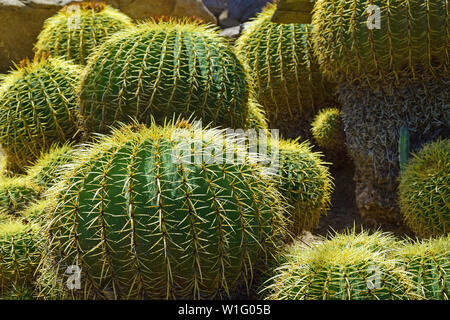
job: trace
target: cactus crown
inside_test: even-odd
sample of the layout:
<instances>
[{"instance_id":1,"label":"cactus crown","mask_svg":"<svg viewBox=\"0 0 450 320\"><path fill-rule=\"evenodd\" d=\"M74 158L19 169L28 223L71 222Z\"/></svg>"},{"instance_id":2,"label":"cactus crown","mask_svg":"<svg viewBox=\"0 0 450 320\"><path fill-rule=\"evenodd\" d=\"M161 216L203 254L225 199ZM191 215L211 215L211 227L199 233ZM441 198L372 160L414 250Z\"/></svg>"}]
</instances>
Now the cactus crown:
<instances>
[{"instance_id":1,"label":"cactus crown","mask_svg":"<svg viewBox=\"0 0 450 320\"><path fill-rule=\"evenodd\" d=\"M48 228L50 233L49 253L60 267L77 264L85 271L84 293L101 299L110 291L113 298L201 298L230 295L237 284L243 281L249 284L255 263L270 253L276 242L279 228L283 225L283 212L278 195L269 179L258 165L246 162L242 164L209 162L203 158L214 147L224 147L218 140L219 130L203 130L203 138L192 138L192 132L172 125L161 128L153 124L148 128L141 126L126 127L113 131L113 135L102 138L88 150L82 152L65 177L53 190L57 199ZM190 157L185 153L198 144L206 149L193 152ZM189 141L184 150L183 141ZM194 162L198 155L202 161Z\"/></svg>"},{"instance_id":2,"label":"cactus crown","mask_svg":"<svg viewBox=\"0 0 450 320\"><path fill-rule=\"evenodd\" d=\"M400 176L399 195L400 208L406 223L418 236L425 237L445 235L450 231L450 208L448 200L450 197L450 139L441 139L435 142L427 144L416 154L408 162Z\"/></svg>"},{"instance_id":3,"label":"cactus crown","mask_svg":"<svg viewBox=\"0 0 450 320\"><path fill-rule=\"evenodd\" d=\"M75 87L79 79L81 69L60 59L51 58L41 61L36 61L29 65L10 72L3 80L0 86L0 140L7 157L8 167L16 171L21 171L54 143L62 143L72 138L77 130L77 120L75 114L76 102Z\"/></svg>"},{"instance_id":4,"label":"cactus crown","mask_svg":"<svg viewBox=\"0 0 450 320\"><path fill-rule=\"evenodd\" d=\"M71 60L77 64L86 64L89 54L93 51L95 47L104 42L108 37L117 32L126 28L133 26L132 19L119 11L101 2L75 2L64 7L55 15L45 21L43 29L39 35L34 49L37 57L49 53L53 56Z\"/></svg>"}]
</instances>

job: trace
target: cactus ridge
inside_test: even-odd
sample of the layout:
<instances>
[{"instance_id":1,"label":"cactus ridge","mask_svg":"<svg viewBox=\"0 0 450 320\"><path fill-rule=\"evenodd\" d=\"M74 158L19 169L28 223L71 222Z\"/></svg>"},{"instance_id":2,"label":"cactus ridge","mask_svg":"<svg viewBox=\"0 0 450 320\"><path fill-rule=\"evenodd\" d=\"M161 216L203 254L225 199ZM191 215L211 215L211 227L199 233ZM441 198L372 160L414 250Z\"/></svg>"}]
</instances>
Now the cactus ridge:
<instances>
[{"instance_id":1,"label":"cactus ridge","mask_svg":"<svg viewBox=\"0 0 450 320\"><path fill-rule=\"evenodd\" d=\"M91 149L80 154L81 160L73 165L73 169L60 184L64 188L55 187L57 200L49 228L51 236L49 251L60 270L65 270L64 266L76 264L83 269L83 292L89 297L103 299L110 294L110 298L120 299L127 298L203 298L219 296L229 296L238 281L245 281L249 286L256 261L271 253L283 215L283 210L279 208L279 196L268 181L261 176L260 168L255 165L203 163L195 165L183 162L173 162L172 153L177 144L177 137L189 137L190 133L183 129L177 129L173 137L174 127L159 128L153 125L149 128L143 128L133 131L129 126L93 145ZM207 138L193 141L210 147L217 139L217 132L205 131ZM57 254L59 248L64 248L62 257ZM202 154L194 152L194 157Z\"/></svg>"},{"instance_id":2,"label":"cactus ridge","mask_svg":"<svg viewBox=\"0 0 450 320\"><path fill-rule=\"evenodd\" d=\"M243 33L237 41L236 47L239 54L248 65L252 80L252 87L256 94L258 101L264 108L272 128L280 128L282 134L290 139L299 136L305 138L310 137L309 126L313 116L322 106L331 104L334 99L332 95L332 86L322 78L317 61L313 53L310 26L299 24L279 24L270 22L277 5L269 5Z\"/></svg>"},{"instance_id":3,"label":"cactus ridge","mask_svg":"<svg viewBox=\"0 0 450 320\"><path fill-rule=\"evenodd\" d=\"M42 191L40 187L36 185L26 177L22 176L17 177L7 178L0 178L0 211L10 216L16 215L22 210L29 204L35 200L39 198L40 192Z\"/></svg>"},{"instance_id":4,"label":"cactus ridge","mask_svg":"<svg viewBox=\"0 0 450 320\"><path fill-rule=\"evenodd\" d=\"M248 81L244 68L227 42L220 37L214 27L191 22L170 19L169 21L143 23L130 30L116 34L93 54L82 77L80 89L80 112L83 117L83 127L88 132L106 132L110 126L120 122L130 122L130 116L146 124L151 124L151 117L155 118L160 124L174 115L199 118L206 123L212 123L216 126L243 128L247 117Z\"/></svg>"},{"instance_id":5,"label":"cactus ridge","mask_svg":"<svg viewBox=\"0 0 450 320\"><path fill-rule=\"evenodd\" d=\"M450 139L440 139L424 146L414 157L410 159L400 177L399 194L399 201L402 214L406 223L418 236L425 237L430 237L444 235L448 234L450 230L450 204L448 200L450 196Z\"/></svg>"},{"instance_id":6,"label":"cactus ridge","mask_svg":"<svg viewBox=\"0 0 450 320\"><path fill-rule=\"evenodd\" d=\"M29 65L10 72L3 80L0 85L0 141L7 156L8 166L16 171L22 171L44 151L48 150L54 143L63 143L73 138L77 130L76 105L75 87L79 79L80 69L76 66L55 58L51 58L33 62Z\"/></svg>"},{"instance_id":7,"label":"cactus ridge","mask_svg":"<svg viewBox=\"0 0 450 320\"><path fill-rule=\"evenodd\" d=\"M339 83L356 81L370 85L374 80L401 83L401 78L406 76L416 80L425 75L437 78L448 75L450 70L450 29L449 6L447 0L435 0L431 1L415 0L323 0L317 2L314 8L312 21L314 38L314 48L323 72L329 79ZM380 29L369 27L367 23L378 21L377 14L370 15L370 5L379 7Z\"/></svg>"},{"instance_id":8,"label":"cactus ridge","mask_svg":"<svg viewBox=\"0 0 450 320\"><path fill-rule=\"evenodd\" d=\"M55 57L60 57L73 62L73 63L85 65L88 59L89 54L99 45L106 41L108 37L117 32L133 26L131 18L111 7L98 2L95 8L89 3L73 3L63 8L55 15L45 21L43 29L39 35L34 49L37 56L43 55L48 53Z\"/></svg>"}]
</instances>

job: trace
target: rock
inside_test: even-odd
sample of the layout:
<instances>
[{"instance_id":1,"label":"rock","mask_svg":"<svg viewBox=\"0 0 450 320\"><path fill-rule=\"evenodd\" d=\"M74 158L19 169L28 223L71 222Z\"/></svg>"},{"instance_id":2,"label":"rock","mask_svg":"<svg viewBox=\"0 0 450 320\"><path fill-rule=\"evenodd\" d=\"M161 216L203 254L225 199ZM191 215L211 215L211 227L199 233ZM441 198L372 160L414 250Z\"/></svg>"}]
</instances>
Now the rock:
<instances>
[{"instance_id":1,"label":"rock","mask_svg":"<svg viewBox=\"0 0 450 320\"><path fill-rule=\"evenodd\" d=\"M247 21L252 18L256 16L256 14L260 12L269 2L274 2L271 0L227 0L228 17L229 19L238 21L241 23Z\"/></svg>"},{"instance_id":2,"label":"rock","mask_svg":"<svg viewBox=\"0 0 450 320\"><path fill-rule=\"evenodd\" d=\"M227 0L203 0L203 2L208 9L217 17L227 8L226 1Z\"/></svg>"},{"instance_id":3,"label":"rock","mask_svg":"<svg viewBox=\"0 0 450 320\"><path fill-rule=\"evenodd\" d=\"M241 27L240 25L232 27L228 28L227 28L221 31L220 34L221 35L225 37L233 39L237 39L239 36L241 32Z\"/></svg>"},{"instance_id":4,"label":"rock","mask_svg":"<svg viewBox=\"0 0 450 320\"><path fill-rule=\"evenodd\" d=\"M12 65L12 62L18 63L21 60L27 57L32 58L33 54L32 50L33 46L45 20L56 13L61 7L73 1L71 0L0 0L0 73L6 73ZM213 14L205 7L201 0L105 0L105 2L119 9L124 13L137 20L149 18L160 15L184 17L185 16L194 16L210 23L216 23L217 21Z\"/></svg>"}]
</instances>

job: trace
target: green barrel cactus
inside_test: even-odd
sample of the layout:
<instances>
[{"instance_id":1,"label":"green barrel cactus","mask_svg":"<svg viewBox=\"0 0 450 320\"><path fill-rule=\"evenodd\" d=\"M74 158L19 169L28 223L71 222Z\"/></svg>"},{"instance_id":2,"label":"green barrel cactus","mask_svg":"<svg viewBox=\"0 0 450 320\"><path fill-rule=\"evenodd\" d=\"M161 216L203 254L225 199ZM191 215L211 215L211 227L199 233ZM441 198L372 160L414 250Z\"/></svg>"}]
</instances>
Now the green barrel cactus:
<instances>
[{"instance_id":1,"label":"green barrel cactus","mask_svg":"<svg viewBox=\"0 0 450 320\"><path fill-rule=\"evenodd\" d=\"M132 20L124 14L102 2L86 2L72 3L64 7L55 15L49 18L45 21L43 29L39 35L35 48L36 55L49 54L54 57L61 57L74 63L85 65L89 54L99 45L106 41L108 37L117 32L133 26Z\"/></svg>"},{"instance_id":2,"label":"green barrel cactus","mask_svg":"<svg viewBox=\"0 0 450 320\"><path fill-rule=\"evenodd\" d=\"M394 300L413 299L417 298L413 292L413 285L406 272L396 265L394 259L386 259L384 253L374 251L369 248L370 242L366 245L356 246L342 246L341 241L336 246L332 238L307 249L299 243L294 243L288 250L281 265L275 270L275 274L263 292L267 292L267 299L286 300Z\"/></svg>"},{"instance_id":3,"label":"green barrel cactus","mask_svg":"<svg viewBox=\"0 0 450 320\"><path fill-rule=\"evenodd\" d=\"M399 196L399 201L402 214L407 225L420 237L427 237L447 235L450 231L450 139L442 139L426 145L412 158L409 161L400 175Z\"/></svg>"},{"instance_id":4,"label":"green barrel cactus","mask_svg":"<svg viewBox=\"0 0 450 320\"><path fill-rule=\"evenodd\" d=\"M284 219L283 205L270 177L264 168L255 164L250 153L240 149L235 152L246 161L220 161L217 153L225 146L220 140L222 130L202 130L202 137L193 136L192 131L169 125L162 128L155 125L148 127L134 125L114 131L112 136L102 138L81 154L73 167L55 190L56 203L50 217L48 255L54 261L53 268L62 272L69 266L76 265L82 270L82 290L65 293L80 298L107 299L127 299L150 298L156 299L230 297L238 284L244 283L249 287L255 266L270 254L277 244Z\"/></svg>"},{"instance_id":5,"label":"green barrel cactus","mask_svg":"<svg viewBox=\"0 0 450 320\"><path fill-rule=\"evenodd\" d=\"M64 166L70 163L73 159L73 147L69 144L65 144L61 146L57 145L50 148L48 152L42 154L33 165L26 169L26 174L35 184L45 188L48 188L55 184L64 171Z\"/></svg>"},{"instance_id":6,"label":"green barrel cactus","mask_svg":"<svg viewBox=\"0 0 450 320\"><path fill-rule=\"evenodd\" d=\"M395 253L398 261L410 275L414 282L415 286L416 294L424 299L435 300L449 300L450 290L450 236L418 242L410 241L400 246Z\"/></svg>"},{"instance_id":7,"label":"green barrel cactus","mask_svg":"<svg viewBox=\"0 0 450 320\"><path fill-rule=\"evenodd\" d=\"M318 146L325 149L335 150L344 148L344 137L342 128L341 111L336 108L326 108L328 109L323 109L316 115L312 124L311 132Z\"/></svg>"},{"instance_id":8,"label":"green barrel cactus","mask_svg":"<svg viewBox=\"0 0 450 320\"><path fill-rule=\"evenodd\" d=\"M272 16L276 9L276 5L269 5L243 33L237 41L237 50L243 61L247 62L249 72L253 81L253 88L259 103L263 106L269 120L270 127L279 129L283 136L289 138L295 138L299 136L306 138L310 137L310 122L317 111L322 107L332 105L334 100L332 86L322 78L317 60L313 54L311 32L311 26L299 24L279 24L271 22Z\"/></svg>"},{"instance_id":9,"label":"green barrel cactus","mask_svg":"<svg viewBox=\"0 0 450 320\"><path fill-rule=\"evenodd\" d=\"M75 88L78 82L80 73L79 67L59 59L52 58L28 63L9 73L0 84L0 142L7 156L8 168L18 172L22 171L55 143L63 143L72 139L77 131L76 104Z\"/></svg>"},{"instance_id":10,"label":"green barrel cactus","mask_svg":"<svg viewBox=\"0 0 450 320\"><path fill-rule=\"evenodd\" d=\"M191 22L173 20L145 23L114 35L93 54L83 74L79 93L80 97L80 113L82 117L82 125L87 134L94 132L106 132L118 122L129 123L132 117L142 123L150 124L152 117L160 124L174 116L200 119L205 123L211 123L215 126L244 128L247 116L247 105L249 96L248 79L244 66L239 61L230 45L212 27Z\"/></svg>"},{"instance_id":11,"label":"green barrel cactus","mask_svg":"<svg viewBox=\"0 0 450 320\"><path fill-rule=\"evenodd\" d=\"M449 75L450 69L449 38L450 26L448 22L449 16L448 0L393 0L389 1L381 0L321 0L316 2L312 20L313 30L314 48L324 75L337 82L350 82L357 81L370 83L375 79L383 81L400 83L402 77L420 78L424 74L430 75L436 78Z\"/></svg>"},{"instance_id":12,"label":"green barrel cactus","mask_svg":"<svg viewBox=\"0 0 450 320\"><path fill-rule=\"evenodd\" d=\"M412 153L416 151L424 144L440 137L448 137L450 130L450 92L448 88L450 84L449 78L435 79L430 78L426 81L415 81L405 77L398 86L377 81L372 83L372 88L365 87L355 84L341 84L337 90L339 98L342 104L342 119L344 127L346 145L348 153L355 165L356 199L360 214L366 222L377 225L387 223L399 223L403 220L398 203L398 188L400 171L399 154L399 146L401 127L407 127L410 133L410 145Z\"/></svg>"},{"instance_id":13,"label":"green barrel cactus","mask_svg":"<svg viewBox=\"0 0 450 320\"><path fill-rule=\"evenodd\" d=\"M44 198L36 201L30 204L24 209L20 213L20 217L25 220L34 224L44 226L48 220L48 211L54 206L54 201L51 196L47 198Z\"/></svg>"},{"instance_id":14,"label":"green barrel cactus","mask_svg":"<svg viewBox=\"0 0 450 320\"><path fill-rule=\"evenodd\" d=\"M333 189L333 185L332 178L325 162L321 161L322 154L318 152L313 152L311 145L307 142L299 143L296 141L280 139L278 146L280 174L280 183L279 187L280 191L288 201L291 206L291 213L290 218L291 222L290 229L293 234L297 235L306 230L311 230L318 225L320 217L326 213L331 203L331 196Z\"/></svg>"},{"instance_id":15,"label":"green barrel cactus","mask_svg":"<svg viewBox=\"0 0 450 320\"><path fill-rule=\"evenodd\" d=\"M42 242L41 234L37 226L28 224L23 224L17 221L11 221L6 223L0 224L0 298L4 295L9 295L14 292L14 288L18 289L31 284L34 279L34 275L41 259L42 248L41 246Z\"/></svg>"},{"instance_id":16,"label":"green barrel cactus","mask_svg":"<svg viewBox=\"0 0 450 320\"><path fill-rule=\"evenodd\" d=\"M31 180L23 176L18 177L6 178L0 178L0 211L11 216L16 215L22 210L35 200L39 198L41 190L41 188L33 183Z\"/></svg>"}]
</instances>

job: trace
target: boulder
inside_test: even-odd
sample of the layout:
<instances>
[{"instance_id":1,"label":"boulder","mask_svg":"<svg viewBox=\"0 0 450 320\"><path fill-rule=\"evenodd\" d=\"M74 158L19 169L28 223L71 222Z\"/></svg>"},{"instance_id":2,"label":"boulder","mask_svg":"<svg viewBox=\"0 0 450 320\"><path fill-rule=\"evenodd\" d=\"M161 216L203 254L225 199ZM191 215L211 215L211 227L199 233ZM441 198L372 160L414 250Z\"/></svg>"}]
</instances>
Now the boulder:
<instances>
[{"instance_id":1,"label":"boulder","mask_svg":"<svg viewBox=\"0 0 450 320\"><path fill-rule=\"evenodd\" d=\"M63 6L74 1L70 0L0 0L0 73L6 73L12 65L27 57L32 58L33 54L32 50L33 46L45 20L56 13ZM201 0L105 0L105 2L119 9L124 13L137 20L149 18L162 15L183 17L186 16L193 16L201 19L207 22L216 23L216 19L212 13L205 7Z\"/></svg>"}]
</instances>

